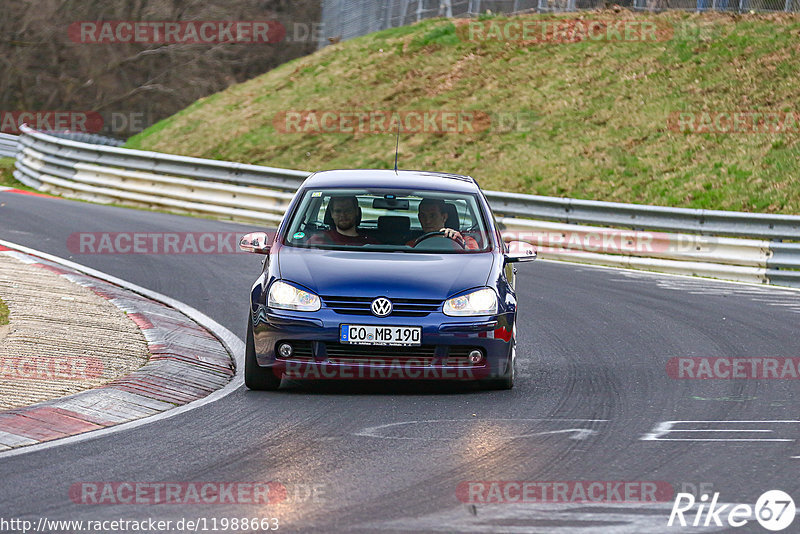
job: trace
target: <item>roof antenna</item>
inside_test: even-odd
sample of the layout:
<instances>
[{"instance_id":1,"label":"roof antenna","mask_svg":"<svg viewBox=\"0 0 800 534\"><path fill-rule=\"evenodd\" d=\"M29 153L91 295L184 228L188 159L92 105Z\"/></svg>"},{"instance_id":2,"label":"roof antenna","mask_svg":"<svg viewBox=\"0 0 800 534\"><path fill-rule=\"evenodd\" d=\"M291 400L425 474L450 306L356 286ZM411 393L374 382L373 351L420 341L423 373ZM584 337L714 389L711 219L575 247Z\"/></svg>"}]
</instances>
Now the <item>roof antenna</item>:
<instances>
[{"instance_id":1,"label":"roof antenna","mask_svg":"<svg viewBox=\"0 0 800 534\"><path fill-rule=\"evenodd\" d=\"M398 121L397 125L396 144L396 148L395 161L394 170L397 175L398 167L398 160L399 144L400 122Z\"/></svg>"}]
</instances>

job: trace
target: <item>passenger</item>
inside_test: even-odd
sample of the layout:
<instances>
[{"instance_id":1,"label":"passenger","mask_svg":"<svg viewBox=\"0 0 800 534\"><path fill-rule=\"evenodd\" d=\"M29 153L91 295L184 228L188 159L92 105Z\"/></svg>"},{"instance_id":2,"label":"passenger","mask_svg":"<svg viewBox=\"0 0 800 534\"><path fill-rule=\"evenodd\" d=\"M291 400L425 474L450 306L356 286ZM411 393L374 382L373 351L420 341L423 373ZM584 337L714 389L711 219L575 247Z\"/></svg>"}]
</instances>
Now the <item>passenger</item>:
<instances>
[{"instance_id":1,"label":"passenger","mask_svg":"<svg viewBox=\"0 0 800 534\"><path fill-rule=\"evenodd\" d=\"M446 205L444 201L440 199L426 198L419 203L418 210L418 218L422 227L422 235L432 232L443 232L444 236L464 245L464 249L471 250L479 250L480 247L475 239L469 236L463 236L460 232L455 229L446 227L448 216L446 212ZM413 246L415 240L411 240L406 245Z\"/></svg>"},{"instance_id":2,"label":"passenger","mask_svg":"<svg viewBox=\"0 0 800 534\"><path fill-rule=\"evenodd\" d=\"M307 243L311 244L361 245L370 244L378 244L376 240L359 233L357 227L361 221L361 209L355 196L344 196L340 197L332 197L326 210L324 222L330 225L330 229L311 237Z\"/></svg>"}]
</instances>

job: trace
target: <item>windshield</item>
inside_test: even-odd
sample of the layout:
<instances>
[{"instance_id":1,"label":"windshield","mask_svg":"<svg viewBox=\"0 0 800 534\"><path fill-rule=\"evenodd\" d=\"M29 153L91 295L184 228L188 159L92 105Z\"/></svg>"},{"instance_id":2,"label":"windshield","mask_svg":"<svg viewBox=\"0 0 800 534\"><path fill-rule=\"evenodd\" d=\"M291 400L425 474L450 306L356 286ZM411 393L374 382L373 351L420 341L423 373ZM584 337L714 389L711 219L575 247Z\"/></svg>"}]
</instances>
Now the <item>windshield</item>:
<instances>
[{"instance_id":1,"label":"windshield","mask_svg":"<svg viewBox=\"0 0 800 534\"><path fill-rule=\"evenodd\" d=\"M289 246L341 250L437 253L475 253L490 250L491 246L486 229L485 218L482 213L476 195L450 192L415 190L314 189L305 191L282 242Z\"/></svg>"}]
</instances>

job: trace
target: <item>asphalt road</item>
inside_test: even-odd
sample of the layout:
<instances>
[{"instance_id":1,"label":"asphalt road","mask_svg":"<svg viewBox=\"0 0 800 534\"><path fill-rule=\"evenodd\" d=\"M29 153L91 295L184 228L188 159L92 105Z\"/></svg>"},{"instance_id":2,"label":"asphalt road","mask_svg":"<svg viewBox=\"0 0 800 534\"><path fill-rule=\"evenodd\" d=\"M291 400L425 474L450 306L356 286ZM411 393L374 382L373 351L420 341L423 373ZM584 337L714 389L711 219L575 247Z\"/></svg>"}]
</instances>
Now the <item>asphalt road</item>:
<instances>
[{"instance_id":1,"label":"asphalt road","mask_svg":"<svg viewBox=\"0 0 800 534\"><path fill-rule=\"evenodd\" d=\"M502 532L711 532L723 529L666 527L673 499L658 503L511 503L469 506L458 499L457 487L469 481L657 481L677 491L703 486L719 493L719 502L754 504L761 493L778 488L800 500L800 419L797 380L685 380L670 378L666 370L669 358L692 356L723 357L799 357L800 293L724 283L536 261L519 268L518 380L513 391L491 392L437 384L293 384L277 392L251 392L242 388L221 400L172 418L91 440L0 459L0 518L29 520L204 519L207 531L223 518L279 518L281 531ZM164 214L0 192L0 238L64 257L164 294L196 308L244 338L248 289L260 270L260 256L243 254L76 254L67 249L68 236L77 232L245 232L253 227ZM70 488L85 482L279 482L287 488L287 499L275 504L76 504L70 497ZM753 521L730 532L767 532ZM785 531L800 531L800 519Z\"/></svg>"}]
</instances>

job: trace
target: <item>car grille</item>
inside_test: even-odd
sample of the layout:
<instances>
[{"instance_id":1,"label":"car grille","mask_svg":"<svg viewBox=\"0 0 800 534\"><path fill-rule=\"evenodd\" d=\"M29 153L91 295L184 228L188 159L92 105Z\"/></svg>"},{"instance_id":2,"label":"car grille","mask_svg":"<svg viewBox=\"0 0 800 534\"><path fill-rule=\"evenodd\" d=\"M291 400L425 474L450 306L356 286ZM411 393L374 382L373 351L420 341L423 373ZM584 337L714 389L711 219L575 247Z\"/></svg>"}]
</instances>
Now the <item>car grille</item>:
<instances>
[{"instance_id":1,"label":"car grille","mask_svg":"<svg viewBox=\"0 0 800 534\"><path fill-rule=\"evenodd\" d=\"M326 343L328 361L332 363L353 364L401 365L403 364L427 366L432 364L435 358L435 346L417 346L413 347L395 346L374 346L350 345L335 343Z\"/></svg>"},{"instance_id":2,"label":"car grille","mask_svg":"<svg viewBox=\"0 0 800 534\"><path fill-rule=\"evenodd\" d=\"M423 317L440 309L442 304L441 300L433 299L391 299L393 310L389 317ZM350 297L322 296L321 298L327 307L333 309L336 313L348 315L372 315L370 307L371 303L374 299L370 297Z\"/></svg>"},{"instance_id":3,"label":"car grille","mask_svg":"<svg viewBox=\"0 0 800 534\"><path fill-rule=\"evenodd\" d=\"M279 341L275 346L275 351L276 359L281 360L286 359L296 361L314 361L312 343L311 341L302 341L293 340L289 341L293 348L293 354L288 358L282 358L278 352L278 347L283 343L288 341Z\"/></svg>"}]
</instances>

